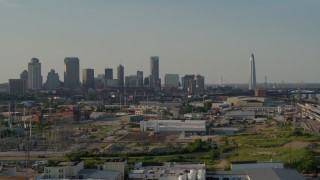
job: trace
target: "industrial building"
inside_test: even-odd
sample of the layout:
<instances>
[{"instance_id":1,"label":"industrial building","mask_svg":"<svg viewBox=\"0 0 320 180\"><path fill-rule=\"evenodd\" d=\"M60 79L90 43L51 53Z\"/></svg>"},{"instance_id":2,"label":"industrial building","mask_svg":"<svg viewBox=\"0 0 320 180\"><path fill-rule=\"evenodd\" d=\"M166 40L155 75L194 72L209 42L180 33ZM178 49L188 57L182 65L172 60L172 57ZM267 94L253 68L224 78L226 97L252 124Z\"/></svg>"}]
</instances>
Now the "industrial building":
<instances>
[{"instance_id":1,"label":"industrial building","mask_svg":"<svg viewBox=\"0 0 320 180\"><path fill-rule=\"evenodd\" d=\"M226 120L251 120L255 119L255 112L251 111L231 111L227 112L224 116Z\"/></svg>"},{"instance_id":2,"label":"industrial building","mask_svg":"<svg viewBox=\"0 0 320 180\"><path fill-rule=\"evenodd\" d=\"M116 158L114 159L107 159L104 164L100 165L98 165L97 169L84 169L84 162L62 162L44 167L44 173L38 176L37 179L97 179L120 180L124 180L125 178L125 170L127 166L127 160L123 159Z\"/></svg>"},{"instance_id":3,"label":"industrial building","mask_svg":"<svg viewBox=\"0 0 320 180\"><path fill-rule=\"evenodd\" d=\"M260 169L252 169L244 171L215 171L207 172L206 179L211 180L305 180L305 179L298 171L290 169L279 169L273 168L275 169L269 168L262 168Z\"/></svg>"},{"instance_id":4,"label":"industrial building","mask_svg":"<svg viewBox=\"0 0 320 180\"><path fill-rule=\"evenodd\" d=\"M250 97L244 96L241 96L237 97L231 97L227 98L227 102L232 106L250 106L259 107L264 106L265 101L266 103L266 98L262 97Z\"/></svg>"},{"instance_id":5,"label":"industrial building","mask_svg":"<svg viewBox=\"0 0 320 180\"><path fill-rule=\"evenodd\" d=\"M105 180L122 180L120 172L106 171L99 170L95 169L83 169L78 173L78 177L79 179L83 179L98 180L98 179Z\"/></svg>"},{"instance_id":6,"label":"industrial building","mask_svg":"<svg viewBox=\"0 0 320 180\"><path fill-rule=\"evenodd\" d=\"M282 169L284 168L284 164L282 162L272 161L260 161L262 162L254 161L240 161L238 162L231 162L231 170L234 171L242 171L256 169L271 168L280 169L278 168Z\"/></svg>"},{"instance_id":7,"label":"industrial building","mask_svg":"<svg viewBox=\"0 0 320 180\"><path fill-rule=\"evenodd\" d=\"M206 120L148 120L146 121L140 121L140 130L143 131L165 132L182 132L189 133L187 132L194 133L200 133L204 134L207 132L207 128L209 124Z\"/></svg>"},{"instance_id":8,"label":"industrial building","mask_svg":"<svg viewBox=\"0 0 320 180\"><path fill-rule=\"evenodd\" d=\"M284 165L282 162L268 161L261 162L253 161L241 161L237 162L231 162L231 171L211 171L207 172L207 176L206 177L207 179L222 180L228 179L245 180L269 180L273 179L284 180L290 179L291 180L303 180L304 178L298 171L289 169L284 169Z\"/></svg>"}]
</instances>

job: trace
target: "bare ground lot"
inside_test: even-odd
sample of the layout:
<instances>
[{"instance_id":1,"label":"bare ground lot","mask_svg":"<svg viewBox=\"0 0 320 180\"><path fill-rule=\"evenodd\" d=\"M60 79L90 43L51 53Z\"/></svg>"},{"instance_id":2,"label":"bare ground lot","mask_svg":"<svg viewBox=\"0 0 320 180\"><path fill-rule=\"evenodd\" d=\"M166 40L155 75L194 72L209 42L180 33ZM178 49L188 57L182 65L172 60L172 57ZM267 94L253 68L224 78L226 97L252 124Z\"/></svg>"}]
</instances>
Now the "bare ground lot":
<instances>
[{"instance_id":1,"label":"bare ground lot","mask_svg":"<svg viewBox=\"0 0 320 180\"><path fill-rule=\"evenodd\" d=\"M144 142L161 143L165 143L163 142L174 140L178 138L179 134L175 133L164 133L154 134L150 132L129 132L129 133L119 139L118 138L118 142Z\"/></svg>"},{"instance_id":2,"label":"bare ground lot","mask_svg":"<svg viewBox=\"0 0 320 180\"><path fill-rule=\"evenodd\" d=\"M286 144L282 147L286 148L290 148L301 149L305 149L312 145L312 143L310 142L291 142Z\"/></svg>"}]
</instances>

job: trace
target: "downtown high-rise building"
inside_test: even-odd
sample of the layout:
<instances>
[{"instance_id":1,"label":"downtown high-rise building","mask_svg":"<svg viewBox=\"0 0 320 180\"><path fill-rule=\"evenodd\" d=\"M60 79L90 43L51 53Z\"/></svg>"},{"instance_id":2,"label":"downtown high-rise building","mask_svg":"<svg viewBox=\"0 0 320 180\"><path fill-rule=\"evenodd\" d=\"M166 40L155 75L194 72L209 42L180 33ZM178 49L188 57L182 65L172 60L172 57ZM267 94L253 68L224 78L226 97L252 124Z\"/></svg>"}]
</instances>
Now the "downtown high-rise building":
<instances>
[{"instance_id":1,"label":"downtown high-rise building","mask_svg":"<svg viewBox=\"0 0 320 180\"><path fill-rule=\"evenodd\" d=\"M196 91L199 92L203 92L205 89L205 80L204 76L202 76L198 74L198 75L195 76L196 87Z\"/></svg>"},{"instance_id":2,"label":"downtown high-rise building","mask_svg":"<svg viewBox=\"0 0 320 180\"><path fill-rule=\"evenodd\" d=\"M180 83L179 82L179 74L165 74L164 81L166 89L167 88L178 88Z\"/></svg>"},{"instance_id":3,"label":"downtown high-rise building","mask_svg":"<svg viewBox=\"0 0 320 180\"><path fill-rule=\"evenodd\" d=\"M22 79L9 79L9 84L8 82L9 88L9 94L17 95L21 95L25 93L24 82Z\"/></svg>"},{"instance_id":4,"label":"downtown high-rise building","mask_svg":"<svg viewBox=\"0 0 320 180\"><path fill-rule=\"evenodd\" d=\"M138 87L138 79L137 75L128 75L130 76L125 76L125 87Z\"/></svg>"},{"instance_id":5,"label":"downtown high-rise building","mask_svg":"<svg viewBox=\"0 0 320 180\"><path fill-rule=\"evenodd\" d=\"M113 78L113 69L111 68L106 68L105 71L105 79L112 80Z\"/></svg>"},{"instance_id":6,"label":"downtown high-rise building","mask_svg":"<svg viewBox=\"0 0 320 180\"><path fill-rule=\"evenodd\" d=\"M123 65L119 65L117 68L117 77L119 85L119 87L124 87L124 77L125 79L124 74L124 66Z\"/></svg>"},{"instance_id":7,"label":"downtown high-rise building","mask_svg":"<svg viewBox=\"0 0 320 180\"><path fill-rule=\"evenodd\" d=\"M42 87L42 83L41 68L41 64L37 58L32 58L28 64L28 89L33 90L40 90Z\"/></svg>"},{"instance_id":8,"label":"downtown high-rise building","mask_svg":"<svg viewBox=\"0 0 320 180\"><path fill-rule=\"evenodd\" d=\"M64 60L65 67L64 76L64 87L70 89L74 89L79 88L80 84L80 75L79 70L80 72L79 58L75 57L66 57Z\"/></svg>"},{"instance_id":9,"label":"downtown high-rise building","mask_svg":"<svg viewBox=\"0 0 320 180\"><path fill-rule=\"evenodd\" d=\"M28 87L28 72L29 71L25 70L20 74L20 80L24 81L23 82L23 87L25 91Z\"/></svg>"},{"instance_id":10,"label":"downtown high-rise building","mask_svg":"<svg viewBox=\"0 0 320 180\"><path fill-rule=\"evenodd\" d=\"M186 76L182 77L182 84L184 91L192 93L195 92L196 88L196 86L195 75L184 75Z\"/></svg>"},{"instance_id":11,"label":"downtown high-rise building","mask_svg":"<svg viewBox=\"0 0 320 180\"><path fill-rule=\"evenodd\" d=\"M161 82L159 76L159 57L157 56L151 56L150 59L150 74L149 78L150 77L149 81L150 87L159 88L161 87Z\"/></svg>"},{"instance_id":12,"label":"downtown high-rise building","mask_svg":"<svg viewBox=\"0 0 320 180\"><path fill-rule=\"evenodd\" d=\"M143 87L144 83L143 80L144 82L143 75L143 71L137 71L137 82L138 80L137 85L139 87Z\"/></svg>"},{"instance_id":13,"label":"downtown high-rise building","mask_svg":"<svg viewBox=\"0 0 320 180\"><path fill-rule=\"evenodd\" d=\"M94 80L95 82L94 73L94 69L83 69L82 72L82 86L86 89L94 89Z\"/></svg>"},{"instance_id":14,"label":"downtown high-rise building","mask_svg":"<svg viewBox=\"0 0 320 180\"><path fill-rule=\"evenodd\" d=\"M46 83L45 81L44 87L45 89L50 91L56 89L60 88L60 81L58 73L56 73L54 69L50 69L52 70L48 73Z\"/></svg>"},{"instance_id":15,"label":"downtown high-rise building","mask_svg":"<svg viewBox=\"0 0 320 180\"><path fill-rule=\"evenodd\" d=\"M250 61L250 77L249 86L249 90L255 90L256 88L256 74L255 63L254 54L251 54Z\"/></svg>"}]
</instances>

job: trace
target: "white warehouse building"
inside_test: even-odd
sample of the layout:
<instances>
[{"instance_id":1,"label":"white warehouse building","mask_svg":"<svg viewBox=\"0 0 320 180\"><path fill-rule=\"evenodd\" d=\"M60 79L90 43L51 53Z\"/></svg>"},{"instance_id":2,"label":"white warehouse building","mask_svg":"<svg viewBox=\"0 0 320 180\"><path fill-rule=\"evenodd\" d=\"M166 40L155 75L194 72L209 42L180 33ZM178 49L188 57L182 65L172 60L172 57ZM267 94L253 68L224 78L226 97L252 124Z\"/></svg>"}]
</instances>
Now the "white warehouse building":
<instances>
[{"instance_id":1,"label":"white warehouse building","mask_svg":"<svg viewBox=\"0 0 320 180\"><path fill-rule=\"evenodd\" d=\"M206 133L209 123L205 120L146 120L144 121L140 121L140 130L143 131L166 132L191 132Z\"/></svg>"}]
</instances>

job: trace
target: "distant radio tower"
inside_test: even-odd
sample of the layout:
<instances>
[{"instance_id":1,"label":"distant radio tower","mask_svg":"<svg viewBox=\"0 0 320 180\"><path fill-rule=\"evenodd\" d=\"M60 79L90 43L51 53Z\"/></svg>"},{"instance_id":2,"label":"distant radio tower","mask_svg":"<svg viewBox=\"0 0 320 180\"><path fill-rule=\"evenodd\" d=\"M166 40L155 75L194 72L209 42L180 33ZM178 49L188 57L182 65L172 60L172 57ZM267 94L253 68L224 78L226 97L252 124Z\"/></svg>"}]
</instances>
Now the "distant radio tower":
<instances>
[{"instance_id":1,"label":"distant radio tower","mask_svg":"<svg viewBox=\"0 0 320 180\"><path fill-rule=\"evenodd\" d=\"M220 88L221 87L223 87L222 76L220 76L219 81Z\"/></svg>"}]
</instances>

